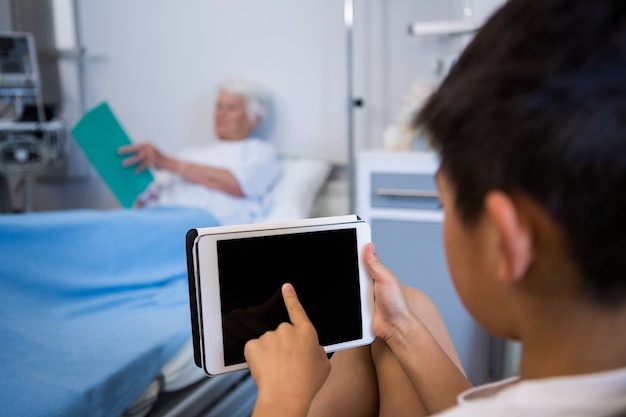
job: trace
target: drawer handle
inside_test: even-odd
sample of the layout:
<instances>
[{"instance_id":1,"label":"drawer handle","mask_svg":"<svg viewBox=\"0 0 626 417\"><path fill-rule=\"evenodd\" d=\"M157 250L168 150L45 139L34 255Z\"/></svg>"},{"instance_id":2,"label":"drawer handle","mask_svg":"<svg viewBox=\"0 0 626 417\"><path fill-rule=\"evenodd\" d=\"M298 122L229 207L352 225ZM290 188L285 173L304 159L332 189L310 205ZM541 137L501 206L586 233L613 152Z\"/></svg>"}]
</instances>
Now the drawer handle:
<instances>
[{"instance_id":1,"label":"drawer handle","mask_svg":"<svg viewBox=\"0 0 626 417\"><path fill-rule=\"evenodd\" d=\"M380 188L375 191L377 196L386 197L400 197L423 198L439 198L439 194L438 191L432 190L401 189L393 188Z\"/></svg>"}]
</instances>

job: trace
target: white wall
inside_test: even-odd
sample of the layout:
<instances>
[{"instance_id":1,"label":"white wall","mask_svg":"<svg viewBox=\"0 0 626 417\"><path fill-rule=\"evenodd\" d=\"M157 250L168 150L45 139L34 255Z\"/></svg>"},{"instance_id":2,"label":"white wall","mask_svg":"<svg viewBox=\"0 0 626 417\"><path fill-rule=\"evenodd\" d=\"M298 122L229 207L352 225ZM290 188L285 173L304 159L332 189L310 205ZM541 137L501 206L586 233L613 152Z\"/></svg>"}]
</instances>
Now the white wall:
<instances>
[{"instance_id":1,"label":"white wall","mask_svg":"<svg viewBox=\"0 0 626 417\"><path fill-rule=\"evenodd\" d=\"M132 138L137 141L150 140L172 153L184 145L206 141L212 137L212 106L215 84L226 78L241 76L256 80L266 85L273 95L274 112L261 133L273 140L284 153L313 155L329 159L340 165L347 161L347 110L346 36L342 0L176 0L114 0L100 1L78 0L79 32L87 52L85 64L86 108L107 99ZM432 62L438 57L457 53L460 48L459 38L437 37L416 38L408 34L407 27L412 21L427 20L459 19L468 0L355 0L354 51L354 94L365 99L365 107L355 111L356 150L383 146L382 132L394 119L411 81L417 78L437 81ZM92 169L84 180L62 183L36 182L33 203L35 210L83 207L108 208L118 204ZM472 0L477 11L493 8L500 0ZM79 101L76 90L66 88L64 100L74 105ZM76 118L68 107L68 123L73 124Z\"/></svg>"},{"instance_id":2,"label":"white wall","mask_svg":"<svg viewBox=\"0 0 626 417\"><path fill-rule=\"evenodd\" d=\"M88 54L94 58L87 63L87 100L89 108L103 100L108 100L135 140L152 140L168 151L174 151L183 144L203 142L212 137L212 109L215 84L224 79L239 76L256 80L268 87L273 97L274 113L268 124L266 133L284 152L319 155L339 162L346 160L345 50L343 16L343 2L335 0L300 1L286 0L253 1L249 0L181 0L177 1L131 0L108 0L104 2L81 1L81 31Z\"/></svg>"},{"instance_id":3,"label":"white wall","mask_svg":"<svg viewBox=\"0 0 626 417\"><path fill-rule=\"evenodd\" d=\"M11 23L11 9L9 0L0 0L0 31L10 31L12 26Z\"/></svg>"},{"instance_id":4,"label":"white wall","mask_svg":"<svg viewBox=\"0 0 626 417\"><path fill-rule=\"evenodd\" d=\"M241 76L259 81L269 89L273 97L273 111L259 133L270 138L286 154L303 154L317 156L339 163L345 163L347 153L346 130L347 112L343 2L335 0L298 1L282 0L255 1L251 0L180 0L175 2L162 0L109 0L102 2L78 0L78 32L87 51L85 63L85 107L89 108L106 99L132 138L137 141L151 140L170 153L185 145L212 139L212 109L215 84L226 78ZM63 209L80 207L107 208L119 206L93 169L89 168L86 177L64 182L38 181L33 184L33 209L38 210ZM60 63L65 69L64 103L69 127L77 120L76 108L80 101L72 62L66 60ZM79 165L83 162L78 157L72 164Z\"/></svg>"},{"instance_id":5,"label":"white wall","mask_svg":"<svg viewBox=\"0 0 626 417\"><path fill-rule=\"evenodd\" d=\"M365 97L365 107L356 112L356 127L357 142L360 148L378 148L383 146L383 132L386 126L393 122L401 108L403 98L407 93L413 80L420 79L428 82L435 86L441 81L442 76L435 71L435 64L438 59L457 55L472 36L413 36L408 33L408 25L414 22L469 19L464 15L464 8L470 8L474 14L471 18L481 23L506 0L355 0L357 11L355 29L355 95Z\"/></svg>"}]
</instances>

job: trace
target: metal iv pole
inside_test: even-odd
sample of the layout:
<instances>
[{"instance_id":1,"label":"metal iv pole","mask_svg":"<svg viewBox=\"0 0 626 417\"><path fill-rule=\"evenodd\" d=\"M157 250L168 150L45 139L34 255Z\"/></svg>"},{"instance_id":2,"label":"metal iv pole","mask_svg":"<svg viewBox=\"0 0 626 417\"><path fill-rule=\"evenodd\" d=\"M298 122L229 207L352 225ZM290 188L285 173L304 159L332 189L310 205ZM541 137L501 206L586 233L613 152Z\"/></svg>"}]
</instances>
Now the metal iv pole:
<instances>
[{"instance_id":1,"label":"metal iv pole","mask_svg":"<svg viewBox=\"0 0 626 417\"><path fill-rule=\"evenodd\" d=\"M356 169L354 137L354 109L355 103L353 95L353 33L354 11L354 4L353 0L344 0L344 19L346 34L346 55L347 59L346 64L347 98L347 116L348 144L348 159L349 213L355 213L356 193Z\"/></svg>"}]
</instances>

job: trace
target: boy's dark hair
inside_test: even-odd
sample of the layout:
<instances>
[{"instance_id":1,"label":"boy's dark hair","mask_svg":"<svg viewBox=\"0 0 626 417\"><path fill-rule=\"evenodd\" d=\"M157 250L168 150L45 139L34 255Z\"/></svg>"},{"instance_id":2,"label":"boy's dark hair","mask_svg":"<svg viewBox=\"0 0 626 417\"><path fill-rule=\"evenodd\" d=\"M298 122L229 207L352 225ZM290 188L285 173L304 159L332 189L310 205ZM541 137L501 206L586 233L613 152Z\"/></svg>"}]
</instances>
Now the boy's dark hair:
<instances>
[{"instance_id":1,"label":"boy's dark hair","mask_svg":"<svg viewBox=\"0 0 626 417\"><path fill-rule=\"evenodd\" d=\"M496 189L508 192L522 192L543 206L562 231L572 258L582 272L586 292L599 302L615 305L626 301L626 0L511 0L490 18L463 53L450 73L413 121L424 128L441 157L441 167L456 189L456 205L464 221L469 225L479 217L487 191Z\"/></svg>"}]
</instances>

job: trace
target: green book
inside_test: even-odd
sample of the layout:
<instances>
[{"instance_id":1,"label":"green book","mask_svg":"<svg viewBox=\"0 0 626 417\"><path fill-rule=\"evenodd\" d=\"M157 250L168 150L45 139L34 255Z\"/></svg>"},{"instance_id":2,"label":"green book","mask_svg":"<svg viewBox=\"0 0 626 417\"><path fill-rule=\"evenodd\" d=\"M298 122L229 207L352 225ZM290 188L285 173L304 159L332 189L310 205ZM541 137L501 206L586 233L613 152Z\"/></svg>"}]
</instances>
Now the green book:
<instances>
[{"instance_id":1,"label":"green book","mask_svg":"<svg viewBox=\"0 0 626 417\"><path fill-rule=\"evenodd\" d=\"M72 135L87 157L123 207L127 208L131 207L138 196L153 180L153 175L149 170L145 170L138 175L135 171L136 166L122 167L122 160L130 155L120 155L117 151L120 146L131 144L130 139L106 102L103 102L86 113L71 130Z\"/></svg>"}]
</instances>

